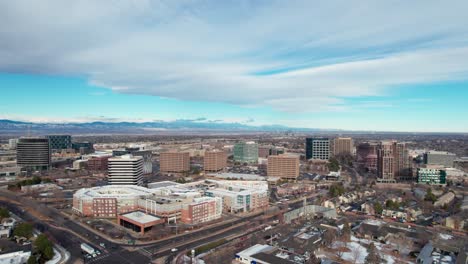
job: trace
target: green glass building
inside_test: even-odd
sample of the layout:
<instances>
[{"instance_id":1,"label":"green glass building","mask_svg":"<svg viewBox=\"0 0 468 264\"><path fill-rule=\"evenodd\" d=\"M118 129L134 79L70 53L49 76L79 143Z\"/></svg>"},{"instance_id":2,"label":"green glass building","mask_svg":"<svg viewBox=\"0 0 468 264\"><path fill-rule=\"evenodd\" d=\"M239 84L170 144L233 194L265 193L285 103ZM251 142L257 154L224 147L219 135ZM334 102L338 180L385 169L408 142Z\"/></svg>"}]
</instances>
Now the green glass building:
<instances>
[{"instance_id":1,"label":"green glass building","mask_svg":"<svg viewBox=\"0 0 468 264\"><path fill-rule=\"evenodd\" d=\"M446 172L447 171L438 169L422 168L418 168L417 171L417 182L420 184L434 184L438 185L439 184L441 185L446 184Z\"/></svg>"},{"instance_id":2,"label":"green glass building","mask_svg":"<svg viewBox=\"0 0 468 264\"><path fill-rule=\"evenodd\" d=\"M254 142L244 142L240 143L236 143L234 146L234 160L235 162L248 163L257 163L258 161L258 144Z\"/></svg>"}]
</instances>

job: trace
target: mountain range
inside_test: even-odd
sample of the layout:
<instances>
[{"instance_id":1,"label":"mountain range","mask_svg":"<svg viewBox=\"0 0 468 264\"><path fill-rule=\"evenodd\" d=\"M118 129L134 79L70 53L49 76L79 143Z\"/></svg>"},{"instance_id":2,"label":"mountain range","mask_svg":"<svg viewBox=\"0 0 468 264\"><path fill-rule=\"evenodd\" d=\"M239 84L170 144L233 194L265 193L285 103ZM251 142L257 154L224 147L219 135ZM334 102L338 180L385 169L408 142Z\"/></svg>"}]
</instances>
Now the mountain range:
<instances>
[{"instance_id":1,"label":"mountain range","mask_svg":"<svg viewBox=\"0 0 468 264\"><path fill-rule=\"evenodd\" d=\"M295 128L279 125L272 125L256 126L237 123L230 123L197 119L184 119L172 121L134 122L105 122L101 121L78 123L74 122L66 123L51 123L27 122L4 119L0 121L0 134L14 134L25 135L29 133L38 134L64 133L73 134L147 134L179 131L184 133L191 132L230 132L234 133L245 132L286 132L288 131L301 132L325 131L320 129L300 128Z\"/></svg>"}]
</instances>

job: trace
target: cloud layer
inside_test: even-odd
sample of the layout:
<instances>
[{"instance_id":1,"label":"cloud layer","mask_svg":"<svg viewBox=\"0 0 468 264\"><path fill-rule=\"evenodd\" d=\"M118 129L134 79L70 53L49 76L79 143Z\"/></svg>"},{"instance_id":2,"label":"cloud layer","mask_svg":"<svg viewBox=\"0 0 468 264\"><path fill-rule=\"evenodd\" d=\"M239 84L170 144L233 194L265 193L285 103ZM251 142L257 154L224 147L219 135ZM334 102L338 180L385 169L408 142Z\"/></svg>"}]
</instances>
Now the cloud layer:
<instances>
[{"instance_id":1,"label":"cloud layer","mask_svg":"<svg viewBox=\"0 0 468 264\"><path fill-rule=\"evenodd\" d=\"M336 1L237 1L63 1L59 0L27 1L0 1L0 71L28 73L75 75L87 78L91 82L121 93L144 94L187 100L221 102L247 106L267 106L278 110L292 112L314 109L320 111L338 111L346 109L345 98L389 94L396 86L467 79L468 69L468 21L466 17L467 1Z\"/></svg>"}]
</instances>

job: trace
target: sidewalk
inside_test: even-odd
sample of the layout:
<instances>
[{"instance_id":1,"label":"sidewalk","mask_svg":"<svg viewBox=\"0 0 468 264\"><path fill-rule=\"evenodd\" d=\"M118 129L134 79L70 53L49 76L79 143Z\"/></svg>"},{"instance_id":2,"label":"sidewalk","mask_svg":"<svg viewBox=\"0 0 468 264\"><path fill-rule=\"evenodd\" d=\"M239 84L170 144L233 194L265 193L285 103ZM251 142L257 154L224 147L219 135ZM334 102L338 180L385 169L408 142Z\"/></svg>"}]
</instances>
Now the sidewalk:
<instances>
[{"instance_id":1,"label":"sidewalk","mask_svg":"<svg viewBox=\"0 0 468 264\"><path fill-rule=\"evenodd\" d=\"M54 258L46 262L46 264L63 264L67 263L70 258L70 253L65 249L59 245L55 243L53 248L54 252ZM16 215L10 212L10 217L11 217L18 221L24 221L23 219ZM36 236L42 233L38 230L34 228L33 233Z\"/></svg>"}]
</instances>

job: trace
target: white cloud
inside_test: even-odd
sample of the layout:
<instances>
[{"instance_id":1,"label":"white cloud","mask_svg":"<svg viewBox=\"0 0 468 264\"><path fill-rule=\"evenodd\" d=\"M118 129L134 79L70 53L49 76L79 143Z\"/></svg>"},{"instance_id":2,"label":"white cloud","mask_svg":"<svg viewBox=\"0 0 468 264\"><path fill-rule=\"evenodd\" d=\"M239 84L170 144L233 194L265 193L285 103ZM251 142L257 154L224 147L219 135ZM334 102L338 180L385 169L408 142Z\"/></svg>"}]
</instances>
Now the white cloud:
<instances>
[{"instance_id":1,"label":"white cloud","mask_svg":"<svg viewBox=\"0 0 468 264\"><path fill-rule=\"evenodd\" d=\"M366 1L357 3L349 1L328 1L320 3L313 1L91 1L66 2L59 0L33 1L0 1L0 71L75 75L84 76L92 83L101 85L120 93L135 93L187 100L222 102L247 106L267 106L286 112L321 111L348 111L344 98L388 94L393 87L403 84L414 84L466 79L468 71L468 21L465 17L468 1ZM253 74L275 70L277 74Z\"/></svg>"}]
</instances>

